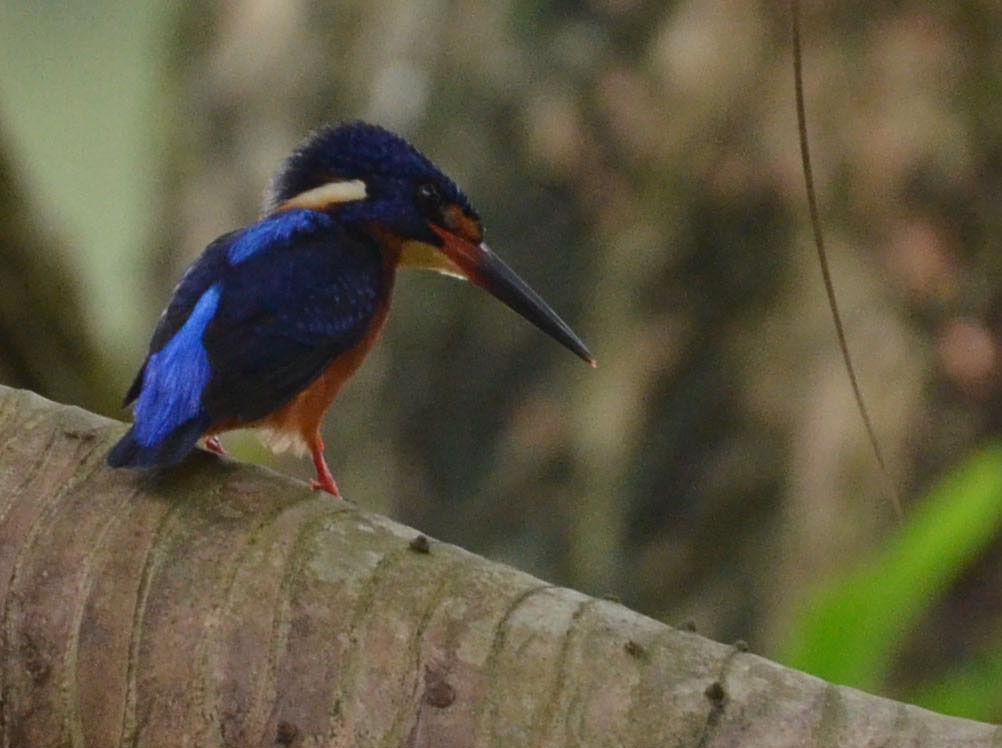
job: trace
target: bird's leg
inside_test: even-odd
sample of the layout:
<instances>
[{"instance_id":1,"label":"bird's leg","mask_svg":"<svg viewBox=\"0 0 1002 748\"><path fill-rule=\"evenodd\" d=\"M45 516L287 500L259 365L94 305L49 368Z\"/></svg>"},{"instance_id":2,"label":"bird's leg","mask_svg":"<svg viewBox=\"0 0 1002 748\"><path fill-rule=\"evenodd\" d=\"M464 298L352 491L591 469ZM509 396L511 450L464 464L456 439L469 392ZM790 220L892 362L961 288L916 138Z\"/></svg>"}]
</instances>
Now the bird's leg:
<instances>
[{"instance_id":1,"label":"bird's leg","mask_svg":"<svg viewBox=\"0 0 1002 748\"><path fill-rule=\"evenodd\" d=\"M205 437L205 448L209 451L226 457L227 453L219 440L218 436L213 435Z\"/></svg>"},{"instance_id":2,"label":"bird's leg","mask_svg":"<svg viewBox=\"0 0 1002 748\"><path fill-rule=\"evenodd\" d=\"M314 490L323 490L340 499L340 494L333 477L327 465L324 455L324 444L318 432L315 432L309 443L312 458L317 474L317 478L310 481L310 487Z\"/></svg>"}]
</instances>

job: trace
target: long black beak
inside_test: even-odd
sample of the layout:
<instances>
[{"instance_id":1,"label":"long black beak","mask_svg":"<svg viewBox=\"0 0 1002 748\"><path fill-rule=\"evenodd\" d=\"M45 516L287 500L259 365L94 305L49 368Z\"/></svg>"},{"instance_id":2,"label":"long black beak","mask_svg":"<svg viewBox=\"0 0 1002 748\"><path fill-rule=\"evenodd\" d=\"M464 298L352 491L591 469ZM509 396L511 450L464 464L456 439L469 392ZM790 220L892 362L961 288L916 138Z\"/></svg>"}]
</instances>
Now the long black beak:
<instances>
[{"instance_id":1,"label":"long black beak","mask_svg":"<svg viewBox=\"0 0 1002 748\"><path fill-rule=\"evenodd\" d=\"M551 309L547 303L483 243L476 244L433 225L435 231L443 241L442 251L459 269L467 279L490 293L507 306L528 320L592 366L596 366L596 361L585 345L565 322Z\"/></svg>"}]
</instances>

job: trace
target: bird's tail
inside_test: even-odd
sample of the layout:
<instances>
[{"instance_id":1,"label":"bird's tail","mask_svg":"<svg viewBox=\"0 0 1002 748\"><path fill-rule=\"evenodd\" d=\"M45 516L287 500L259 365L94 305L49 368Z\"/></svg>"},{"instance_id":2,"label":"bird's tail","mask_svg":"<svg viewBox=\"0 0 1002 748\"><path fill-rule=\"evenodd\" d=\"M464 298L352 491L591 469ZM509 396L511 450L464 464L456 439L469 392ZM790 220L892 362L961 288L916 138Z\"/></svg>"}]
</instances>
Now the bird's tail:
<instances>
[{"instance_id":1,"label":"bird's tail","mask_svg":"<svg viewBox=\"0 0 1002 748\"><path fill-rule=\"evenodd\" d=\"M116 443L107 456L108 465L115 468L124 467L148 467L173 465L190 453L209 426L210 421L205 415L184 422L174 429L162 439L151 445L145 445L136 440L133 427Z\"/></svg>"}]
</instances>

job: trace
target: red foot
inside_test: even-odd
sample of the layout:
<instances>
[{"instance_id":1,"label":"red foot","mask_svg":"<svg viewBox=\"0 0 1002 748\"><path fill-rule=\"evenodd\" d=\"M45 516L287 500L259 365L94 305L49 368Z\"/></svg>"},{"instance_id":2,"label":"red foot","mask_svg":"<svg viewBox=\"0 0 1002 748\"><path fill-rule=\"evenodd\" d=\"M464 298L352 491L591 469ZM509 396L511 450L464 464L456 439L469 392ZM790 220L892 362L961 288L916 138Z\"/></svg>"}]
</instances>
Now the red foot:
<instances>
[{"instance_id":1,"label":"red foot","mask_svg":"<svg viewBox=\"0 0 1002 748\"><path fill-rule=\"evenodd\" d=\"M340 499L340 493L332 475L326 463L324 455L324 444L318 433L311 440L310 450L314 465L317 472L317 478L310 481L310 486L312 490L323 490Z\"/></svg>"},{"instance_id":2,"label":"red foot","mask_svg":"<svg viewBox=\"0 0 1002 748\"><path fill-rule=\"evenodd\" d=\"M226 457L227 453L219 440L218 436L208 436L205 440L205 448L209 451Z\"/></svg>"}]
</instances>

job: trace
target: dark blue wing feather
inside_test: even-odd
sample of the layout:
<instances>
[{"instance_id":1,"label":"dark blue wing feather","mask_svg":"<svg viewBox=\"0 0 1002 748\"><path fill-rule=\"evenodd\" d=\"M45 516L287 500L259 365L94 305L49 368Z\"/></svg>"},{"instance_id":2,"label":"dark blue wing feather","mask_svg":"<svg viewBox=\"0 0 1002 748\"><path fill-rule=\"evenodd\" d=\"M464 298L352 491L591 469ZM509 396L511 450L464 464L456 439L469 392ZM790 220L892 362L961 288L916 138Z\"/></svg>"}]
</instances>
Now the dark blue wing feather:
<instances>
[{"instance_id":1,"label":"dark blue wing feather","mask_svg":"<svg viewBox=\"0 0 1002 748\"><path fill-rule=\"evenodd\" d=\"M185 323L198 301L209 288L224 277L228 264L227 256L229 248L247 229L226 234L213 241L186 271L177 285L169 303L163 312L151 339L147 360L139 370L124 400L124 405L128 405L138 397L142 389L149 358L166 345L177 333Z\"/></svg>"},{"instance_id":2,"label":"dark blue wing feather","mask_svg":"<svg viewBox=\"0 0 1002 748\"><path fill-rule=\"evenodd\" d=\"M364 334L376 308L383 281L379 249L367 239L350 234L327 215L310 211L290 211L273 215L245 229L223 236L211 244L184 276L154 333L149 355L129 393L136 401L134 426L109 454L109 463L116 466L167 464L180 460L215 421L253 421L266 416L308 386L338 354L352 347Z\"/></svg>"},{"instance_id":3,"label":"dark blue wing feather","mask_svg":"<svg viewBox=\"0 0 1002 748\"><path fill-rule=\"evenodd\" d=\"M253 421L268 415L311 383L336 356L354 346L364 334L376 308L383 280L379 250L370 241L355 237L333 224L329 231L288 243L280 252L273 249L255 254L239 264L229 279L218 310L204 336L213 375L203 394L203 405L215 420Z\"/></svg>"}]
</instances>

